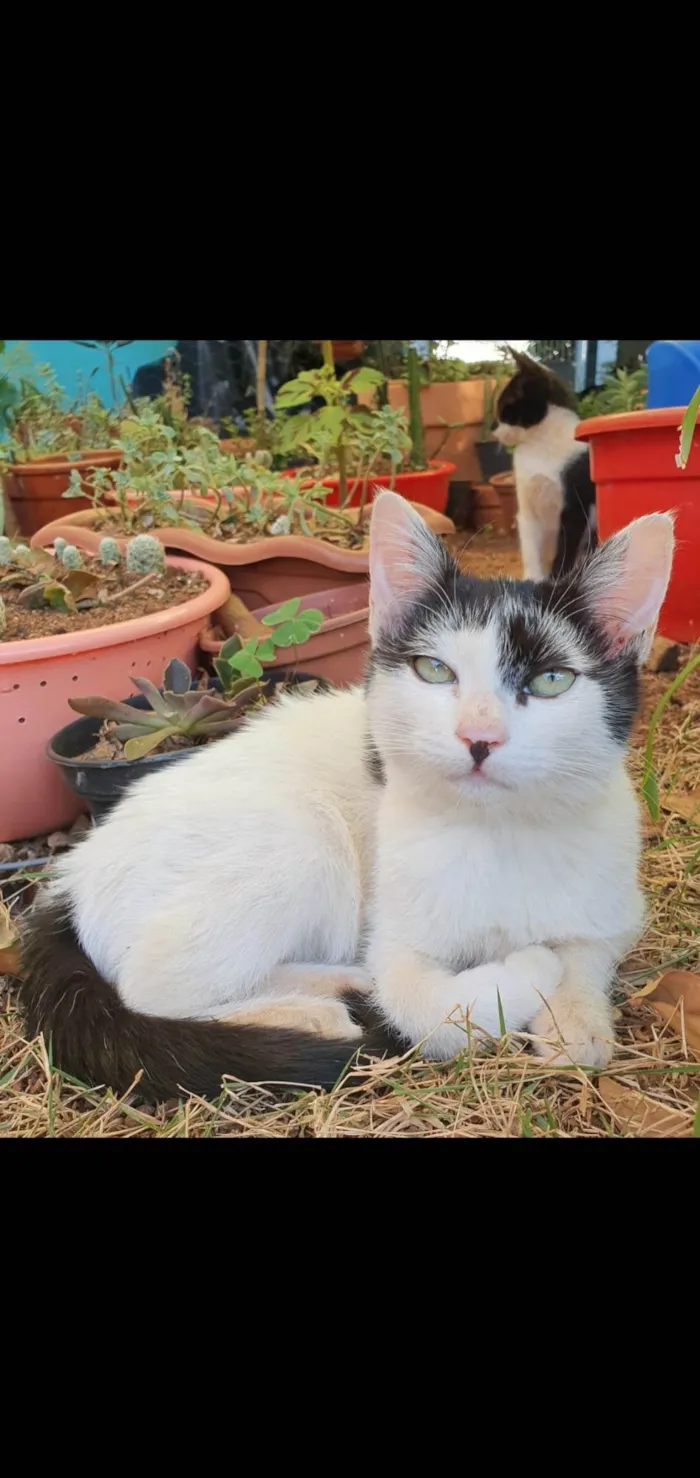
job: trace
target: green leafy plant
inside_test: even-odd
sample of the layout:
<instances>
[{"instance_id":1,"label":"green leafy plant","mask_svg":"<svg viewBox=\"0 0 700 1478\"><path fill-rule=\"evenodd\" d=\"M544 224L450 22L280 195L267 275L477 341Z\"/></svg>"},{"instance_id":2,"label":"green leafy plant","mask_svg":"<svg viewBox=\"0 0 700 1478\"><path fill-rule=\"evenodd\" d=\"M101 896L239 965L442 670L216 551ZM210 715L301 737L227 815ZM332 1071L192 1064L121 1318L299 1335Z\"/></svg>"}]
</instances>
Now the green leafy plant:
<instances>
[{"instance_id":1,"label":"green leafy plant","mask_svg":"<svg viewBox=\"0 0 700 1478\"><path fill-rule=\"evenodd\" d=\"M95 574L78 567L66 567L63 561L55 558L46 550L33 550L21 544L11 547L9 558L1 560L5 572L0 577L0 587L20 589L19 603L29 609L48 607L74 613L81 608L79 603L97 594L97 579Z\"/></svg>"},{"instance_id":2,"label":"green leafy plant","mask_svg":"<svg viewBox=\"0 0 700 1478\"><path fill-rule=\"evenodd\" d=\"M212 739L234 731L247 709L264 698L264 685L244 678L236 691L223 696L209 690L193 689L190 671L180 659L172 659L165 668L162 692L148 678L134 677L131 682L147 700L151 708L142 710L117 701L96 697L69 699L70 708L81 715L116 723L114 738L124 744L124 757L130 761L142 759L168 740L177 737L191 740Z\"/></svg>"},{"instance_id":3,"label":"green leafy plant","mask_svg":"<svg viewBox=\"0 0 700 1478\"><path fill-rule=\"evenodd\" d=\"M373 411L355 408L352 396L364 390L376 391L384 382L384 376L378 371L365 366L337 378L331 356L326 348L324 364L317 369L304 371L281 387L276 396L276 410L284 412L305 406L317 397L325 402L317 411L303 411L286 417L281 423L277 439L278 449L284 454L297 450L309 455L322 466L333 464L339 476L341 509L349 502L348 484L348 453L360 424L371 422Z\"/></svg>"},{"instance_id":4,"label":"green leafy plant","mask_svg":"<svg viewBox=\"0 0 700 1478\"><path fill-rule=\"evenodd\" d=\"M113 404L117 404L119 397L117 391L117 382L115 360L115 353L120 349L128 346L135 341L127 340L125 341L71 341L74 343L94 351L102 352L105 356L112 395Z\"/></svg>"},{"instance_id":5,"label":"green leafy plant","mask_svg":"<svg viewBox=\"0 0 700 1478\"><path fill-rule=\"evenodd\" d=\"M700 385L692 398L685 412L680 426L679 449L675 459L677 467L682 470L686 467L689 458L696 426L700 412Z\"/></svg>"},{"instance_id":6,"label":"green leafy plant","mask_svg":"<svg viewBox=\"0 0 700 1478\"><path fill-rule=\"evenodd\" d=\"M244 642L237 636L230 637L223 645L213 664L225 694L235 692L240 680L259 679L263 674L263 663L274 660L277 650L302 645L323 625L323 613L316 609L300 610L300 598L296 597L287 601L275 611L262 618L262 624L270 629L268 637L258 639L251 637Z\"/></svg>"},{"instance_id":7,"label":"green leafy plant","mask_svg":"<svg viewBox=\"0 0 700 1478\"><path fill-rule=\"evenodd\" d=\"M607 371L601 388L587 392L579 398L579 414L583 420L598 416L624 413L644 409L646 402L648 379L647 365L643 364L637 369L630 371L620 368L613 370L610 365L606 366Z\"/></svg>"}]
</instances>

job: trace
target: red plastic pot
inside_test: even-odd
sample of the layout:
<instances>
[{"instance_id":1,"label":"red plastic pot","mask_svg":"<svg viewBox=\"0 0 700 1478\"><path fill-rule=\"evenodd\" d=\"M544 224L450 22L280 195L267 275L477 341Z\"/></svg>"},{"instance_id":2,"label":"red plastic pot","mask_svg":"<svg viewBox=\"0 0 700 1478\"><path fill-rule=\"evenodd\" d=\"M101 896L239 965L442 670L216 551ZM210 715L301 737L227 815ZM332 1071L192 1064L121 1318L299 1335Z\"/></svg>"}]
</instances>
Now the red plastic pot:
<instances>
[{"instance_id":1,"label":"red plastic pot","mask_svg":"<svg viewBox=\"0 0 700 1478\"><path fill-rule=\"evenodd\" d=\"M686 469L677 468L675 458L679 444L679 428L685 407L650 410L596 418L581 422L576 429L576 438L590 443L591 473L597 492L597 515L599 536L604 539L644 513L669 511L675 513L676 549L669 588L659 619L659 632L672 641L693 642L700 638L700 431L696 429Z\"/></svg>"},{"instance_id":2,"label":"red plastic pot","mask_svg":"<svg viewBox=\"0 0 700 1478\"><path fill-rule=\"evenodd\" d=\"M431 461L425 471L398 473L393 481L390 475L372 476L369 480L369 498L374 487L392 489L410 501L418 503L438 513L445 514L449 491L449 481L456 469L453 463L445 461ZM338 476L330 476L322 480L322 485L331 490L327 505L334 508L340 504ZM347 485L352 491L349 506L359 506L364 480L350 477ZM290 469L281 476L293 476L298 469Z\"/></svg>"}]
</instances>

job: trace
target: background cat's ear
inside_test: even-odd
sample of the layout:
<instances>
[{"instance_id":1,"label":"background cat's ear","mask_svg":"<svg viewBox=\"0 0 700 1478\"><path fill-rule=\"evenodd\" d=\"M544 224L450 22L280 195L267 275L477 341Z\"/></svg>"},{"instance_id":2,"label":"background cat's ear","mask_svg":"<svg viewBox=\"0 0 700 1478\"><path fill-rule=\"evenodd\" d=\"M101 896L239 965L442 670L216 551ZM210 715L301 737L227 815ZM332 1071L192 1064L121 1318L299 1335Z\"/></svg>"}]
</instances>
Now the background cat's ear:
<instances>
[{"instance_id":1,"label":"background cat's ear","mask_svg":"<svg viewBox=\"0 0 700 1478\"><path fill-rule=\"evenodd\" d=\"M641 517L607 540L583 568L581 575L583 594L597 622L607 636L611 656L630 646L640 663L645 660L651 647L660 610L670 577L674 546L674 524L671 515L658 513Z\"/></svg>"},{"instance_id":2,"label":"background cat's ear","mask_svg":"<svg viewBox=\"0 0 700 1478\"><path fill-rule=\"evenodd\" d=\"M370 631L373 641L399 617L403 609L428 589L435 586L451 562L439 539L432 534L423 520L403 497L389 491L378 491L373 507L370 528Z\"/></svg>"},{"instance_id":3,"label":"background cat's ear","mask_svg":"<svg viewBox=\"0 0 700 1478\"><path fill-rule=\"evenodd\" d=\"M506 345L508 353L513 360L517 370L536 375L546 374L544 368L526 354L516 350L509 345Z\"/></svg>"}]
</instances>

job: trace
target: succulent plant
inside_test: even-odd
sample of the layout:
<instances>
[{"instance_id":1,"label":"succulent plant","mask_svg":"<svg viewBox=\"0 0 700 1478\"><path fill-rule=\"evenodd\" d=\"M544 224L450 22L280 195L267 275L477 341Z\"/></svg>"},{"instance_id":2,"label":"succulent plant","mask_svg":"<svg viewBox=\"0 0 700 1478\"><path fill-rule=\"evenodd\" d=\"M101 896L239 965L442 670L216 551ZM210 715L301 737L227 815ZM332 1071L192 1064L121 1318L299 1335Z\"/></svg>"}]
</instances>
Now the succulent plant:
<instances>
[{"instance_id":1,"label":"succulent plant","mask_svg":"<svg viewBox=\"0 0 700 1478\"><path fill-rule=\"evenodd\" d=\"M61 552L60 561L64 568L71 570L77 570L83 568L83 561L81 553L75 545L66 544Z\"/></svg>"},{"instance_id":2,"label":"succulent plant","mask_svg":"<svg viewBox=\"0 0 700 1478\"><path fill-rule=\"evenodd\" d=\"M21 564L23 563L32 564L32 550L26 545L21 543L14 546L13 555L14 561Z\"/></svg>"},{"instance_id":3,"label":"succulent plant","mask_svg":"<svg viewBox=\"0 0 700 1478\"><path fill-rule=\"evenodd\" d=\"M112 538L106 537L100 540L99 549L99 559L103 565L118 564L120 561L120 550L117 541Z\"/></svg>"},{"instance_id":4,"label":"succulent plant","mask_svg":"<svg viewBox=\"0 0 700 1478\"><path fill-rule=\"evenodd\" d=\"M96 697L69 699L69 706L80 715L116 722L115 738L124 743L124 755L127 760L134 761L145 757L170 737L214 738L232 731L238 726L246 709L264 694L264 685L248 679L240 680L237 693L225 697L210 690L191 689L192 678L188 667L180 659L172 659L165 668L162 693L149 679L136 677L131 680L149 703L151 708L142 710L117 701Z\"/></svg>"},{"instance_id":5,"label":"succulent plant","mask_svg":"<svg viewBox=\"0 0 700 1478\"><path fill-rule=\"evenodd\" d=\"M64 549L66 548L67 542L64 538L57 536L54 541L54 551L57 560L61 560Z\"/></svg>"},{"instance_id":6,"label":"succulent plant","mask_svg":"<svg viewBox=\"0 0 700 1478\"><path fill-rule=\"evenodd\" d=\"M144 574L163 571L165 567L165 554L164 549L158 539L146 534L142 534L129 541L126 548L126 568L129 573Z\"/></svg>"},{"instance_id":7,"label":"succulent plant","mask_svg":"<svg viewBox=\"0 0 700 1478\"><path fill-rule=\"evenodd\" d=\"M0 564L5 565L10 563L13 557L12 546L10 539L4 536L0 537Z\"/></svg>"}]
</instances>

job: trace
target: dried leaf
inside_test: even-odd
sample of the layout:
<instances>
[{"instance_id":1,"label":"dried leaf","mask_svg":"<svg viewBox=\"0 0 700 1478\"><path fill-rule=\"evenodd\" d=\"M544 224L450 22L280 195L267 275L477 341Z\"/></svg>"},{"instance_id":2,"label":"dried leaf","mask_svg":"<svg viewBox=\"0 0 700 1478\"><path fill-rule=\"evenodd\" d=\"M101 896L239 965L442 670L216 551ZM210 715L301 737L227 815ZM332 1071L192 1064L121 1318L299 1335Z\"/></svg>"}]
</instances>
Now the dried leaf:
<instances>
[{"instance_id":1,"label":"dried leaf","mask_svg":"<svg viewBox=\"0 0 700 1478\"><path fill-rule=\"evenodd\" d=\"M0 900L0 951L6 950L15 943L18 937L18 931L7 906Z\"/></svg>"},{"instance_id":2,"label":"dried leaf","mask_svg":"<svg viewBox=\"0 0 700 1478\"><path fill-rule=\"evenodd\" d=\"M692 1127L686 1115L651 1098L640 1091L626 1087L612 1078L602 1076L597 1083L597 1089L604 1102L623 1129L637 1137L659 1137L663 1138L692 1137Z\"/></svg>"},{"instance_id":3,"label":"dried leaf","mask_svg":"<svg viewBox=\"0 0 700 1478\"><path fill-rule=\"evenodd\" d=\"M665 1022L669 1023L674 1033L680 1037L684 1036L689 1050L696 1056L700 1056L700 975L678 970L667 971L656 983L653 989L645 993L645 997Z\"/></svg>"},{"instance_id":4,"label":"dried leaf","mask_svg":"<svg viewBox=\"0 0 700 1478\"><path fill-rule=\"evenodd\" d=\"M0 975L5 975L15 977L21 976L20 954L18 949L14 947L9 947L5 949L0 949Z\"/></svg>"},{"instance_id":5,"label":"dried leaf","mask_svg":"<svg viewBox=\"0 0 700 1478\"><path fill-rule=\"evenodd\" d=\"M672 792L660 795L660 802L663 809L679 816L685 820L695 819L700 825L700 786L687 793Z\"/></svg>"}]
</instances>

